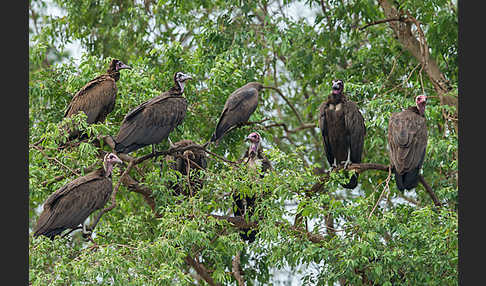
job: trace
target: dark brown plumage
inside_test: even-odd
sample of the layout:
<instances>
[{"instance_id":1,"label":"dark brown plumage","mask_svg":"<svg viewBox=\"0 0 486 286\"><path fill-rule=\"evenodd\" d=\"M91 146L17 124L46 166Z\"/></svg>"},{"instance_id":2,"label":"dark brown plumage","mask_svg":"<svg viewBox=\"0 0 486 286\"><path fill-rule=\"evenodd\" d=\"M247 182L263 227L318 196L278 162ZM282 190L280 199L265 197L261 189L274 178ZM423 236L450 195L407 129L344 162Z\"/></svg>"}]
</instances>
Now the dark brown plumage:
<instances>
[{"instance_id":1,"label":"dark brown plumage","mask_svg":"<svg viewBox=\"0 0 486 286\"><path fill-rule=\"evenodd\" d=\"M104 122L107 116L114 109L117 93L116 81L120 78L120 70L125 69L132 69L117 59L113 59L106 73L99 76L89 82L76 93L69 104L65 113L64 117L70 117L82 111L87 115L87 123L91 124L100 122ZM72 127L69 131L71 139L80 136L79 131Z\"/></svg>"},{"instance_id":2,"label":"dark brown plumage","mask_svg":"<svg viewBox=\"0 0 486 286\"><path fill-rule=\"evenodd\" d=\"M169 182L169 187L173 190L175 195L183 194L186 195L193 195L203 187L203 180L201 172L201 168L206 170L207 164L207 159L206 152L199 149L193 149L182 152L178 152L172 156L167 156L166 160L172 162L168 165L171 169L176 170L181 173L183 179L187 177L189 171L189 176L190 188L185 188L183 183L178 182ZM196 144L191 140L182 140L175 143L171 146L172 148L183 147Z\"/></svg>"},{"instance_id":3,"label":"dark brown plumage","mask_svg":"<svg viewBox=\"0 0 486 286\"><path fill-rule=\"evenodd\" d=\"M257 108L259 97L259 93L263 87L262 83L254 82L250 82L234 91L227 99L217 125L211 139L211 142L219 141L231 127L247 122L251 115Z\"/></svg>"},{"instance_id":4,"label":"dark brown plumage","mask_svg":"<svg viewBox=\"0 0 486 286\"><path fill-rule=\"evenodd\" d=\"M112 192L112 170L114 164L123 162L114 154L110 153L104 156L103 168L97 170L76 179L68 183L50 195L44 203L42 212L37 221L34 231L34 237L44 235L52 239L57 235L68 229L72 229L76 228L85 221L88 216L95 211L102 208L108 200Z\"/></svg>"},{"instance_id":5,"label":"dark brown plumage","mask_svg":"<svg viewBox=\"0 0 486 286\"><path fill-rule=\"evenodd\" d=\"M363 117L358 108L355 102L350 100L343 94L344 84L342 80L334 80L331 93L326 101L321 104L319 112L319 127L320 127L327 159L329 163L332 167L337 167L338 164L344 163L345 168L351 163L361 163L364 141L366 130ZM358 182L358 174L354 174L351 178L349 182L342 186L351 190L356 187Z\"/></svg>"},{"instance_id":6,"label":"dark brown plumage","mask_svg":"<svg viewBox=\"0 0 486 286\"><path fill-rule=\"evenodd\" d=\"M427 124L425 116L426 96L422 95L416 97L416 105L397 113L392 114L389 121L388 133L389 155L392 169L395 175L395 179L398 189L402 191L405 189L409 190L415 188L418 184L418 178L420 169L424 161L427 143Z\"/></svg>"},{"instance_id":7,"label":"dark brown plumage","mask_svg":"<svg viewBox=\"0 0 486 286\"><path fill-rule=\"evenodd\" d=\"M261 146L261 136L257 132L253 132L245 139L250 141L251 145L245 153L242 159L241 159L243 163L248 164L250 172L255 172L259 163L261 166L261 173L259 174L259 178L263 178L265 173L272 169L271 163L263 153L263 149ZM246 216L249 218L253 217L255 204L257 199L255 196L247 196L241 197L240 193L236 193L232 196L236 206L234 213L235 216ZM254 241L256 237L257 231L248 229L243 229L239 236L244 240L250 243ZM255 187L258 187L258 177L255 177Z\"/></svg>"},{"instance_id":8,"label":"dark brown plumage","mask_svg":"<svg viewBox=\"0 0 486 286\"><path fill-rule=\"evenodd\" d=\"M185 81L193 78L181 72L177 72L174 76L175 85L168 91L141 104L132 110L124 117L118 134L115 139L115 151L119 153L128 153L148 145L159 143L168 138L169 134L179 125L183 122L187 109L187 100L182 95L184 89Z\"/></svg>"}]
</instances>

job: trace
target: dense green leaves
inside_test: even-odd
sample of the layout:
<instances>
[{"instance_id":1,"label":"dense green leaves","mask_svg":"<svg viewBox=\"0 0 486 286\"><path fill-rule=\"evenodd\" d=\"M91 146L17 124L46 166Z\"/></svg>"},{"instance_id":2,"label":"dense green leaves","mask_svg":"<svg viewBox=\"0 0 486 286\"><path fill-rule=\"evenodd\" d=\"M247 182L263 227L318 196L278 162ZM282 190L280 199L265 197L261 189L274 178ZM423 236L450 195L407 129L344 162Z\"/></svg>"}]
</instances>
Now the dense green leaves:
<instances>
[{"instance_id":1,"label":"dense green leaves","mask_svg":"<svg viewBox=\"0 0 486 286\"><path fill-rule=\"evenodd\" d=\"M111 151L107 145L97 139L98 135L116 135L125 114L139 104L170 89L175 71L184 71L195 78L186 84L184 94L190 105L183 125L169 135L173 142L188 138L201 145L210 139L228 94L252 80L279 88L292 107L275 90L265 89L261 92L259 106L249 121L262 122L241 127L226 135L218 146L209 146L210 152L236 162L248 146L243 140L253 130L261 133L266 154L274 169L261 178L243 164L229 164L212 154L208 155L208 168L203 174L205 186L191 197L173 195L167 182L177 180L188 189L186 178L172 170L163 156L145 161L129 171L129 175L152 192L148 199L119 180L126 166L114 168L113 185L120 184L114 209L104 214L93 235L96 244L83 241L79 232L53 241L29 236L29 274L32 285L189 285L209 283L186 260L188 254L202 264L216 283L235 285L231 259L240 251L242 274L247 285L275 284L282 279L275 271L287 271L303 285L457 285L457 139L454 119L446 116L455 112L455 106L442 105L433 86L420 64L396 39L387 22L360 28L385 17L377 1L133 1L31 1L30 5L29 94L29 228L34 226L46 197L92 167L101 167L100 151ZM340 185L352 172L340 171L318 176L314 171L328 167L317 122L317 109L330 91L330 81L336 78L344 79L347 96L357 103L364 116L367 130L363 158L366 163L388 164L387 133L389 115L412 105L417 94L429 95L426 112L429 138L422 174L443 205L436 208L423 185L401 194L385 171L368 170L360 174L358 189L344 190ZM431 55L453 88L449 94L457 97L457 8L447 0L423 1L401 1L397 8L410 13L421 23ZM115 108L104 123L86 125L84 113L68 119L62 117L72 96L87 82L105 71L112 57L119 58L134 69L121 71ZM239 236L240 230L227 219L233 216L233 195L244 196L255 195L259 198L253 217L244 216L244 221L258 223L257 241L248 245ZM78 145L58 149L68 138L61 128L62 124L73 124L90 136ZM80 43L83 53L78 59L64 49L68 43ZM152 152L148 145L129 155L139 157ZM50 16L50 7L61 8L60 16ZM156 149L165 151L170 145L163 141Z\"/></svg>"}]
</instances>

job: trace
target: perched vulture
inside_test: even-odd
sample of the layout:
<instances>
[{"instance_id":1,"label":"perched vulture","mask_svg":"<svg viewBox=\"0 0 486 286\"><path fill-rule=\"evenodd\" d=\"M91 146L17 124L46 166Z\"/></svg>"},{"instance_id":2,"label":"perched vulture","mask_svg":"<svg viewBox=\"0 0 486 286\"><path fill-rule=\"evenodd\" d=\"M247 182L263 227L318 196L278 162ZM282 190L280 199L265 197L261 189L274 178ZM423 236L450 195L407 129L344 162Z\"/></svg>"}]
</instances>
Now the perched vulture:
<instances>
[{"instance_id":1,"label":"perched vulture","mask_svg":"<svg viewBox=\"0 0 486 286\"><path fill-rule=\"evenodd\" d=\"M256 109L258 104L259 94L263 87L262 83L254 82L250 82L234 91L227 99L215 130L210 141L212 142L219 141L230 128L241 124L247 122L251 115Z\"/></svg>"},{"instance_id":2,"label":"perched vulture","mask_svg":"<svg viewBox=\"0 0 486 286\"><path fill-rule=\"evenodd\" d=\"M261 137L258 132L254 132L249 134L245 140L252 142L249 148L245 153L242 160L245 164L248 164L250 172L254 172L257 168L257 165L260 165L262 173L258 177L263 178L265 173L272 169L271 162L267 159L263 153L263 150L260 143ZM234 212L235 216L243 216L247 215L249 219L253 216L256 197L254 196L241 197L240 194L237 193L233 195L233 199L236 205L236 209ZM239 236L250 243L254 241L257 233L254 229L248 234L249 229L243 229ZM256 182L259 178L255 178ZM257 182L254 186L258 186Z\"/></svg>"},{"instance_id":3,"label":"perched vulture","mask_svg":"<svg viewBox=\"0 0 486 286\"><path fill-rule=\"evenodd\" d=\"M120 70L125 69L131 69L131 68L118 59L113 59L111 62L109 67L105 74L100 75L89 82L84 86L75 94L67 108L64 117L70 117L81 111L87 115L87 123L91 124L100 122L104 122L107 116L114 109L117 92L116 80L117 82L120 77ZM79 131L74 128L68 131L71 139L80 136Z\"/></svg>"},{"instance_id":4,"label":"perched vulture","mask_svg":"<svg viewBox=\"0 0 486 286\"><path fill-rule=\"evenodd\" d=\"M332 168L337 167L338 164L344 164L344 169L351 163L360 163L361 161L366 130L363 117L358 108L355 102L350 100L343 94L344 84L342 80L333 80L332 85L332 91L327 100L321 104L319 114L319 127L320 127L327 159ZM358 174L354 174L348 183L342 186L349 189L353 189L357 186L358 180Z\"/></svg>"},{"instance_id":5,"label":"perched vulture","mask_svg":"<svg viewBox=\"0 0 486 286\"><path fill-rule=\"evenodd\" d=\"M189 173L190 189L184 188L182 183L173 182L169 182L170 187L174 192L175 195L183 194L186 195L192 195L203 187L203 181L200 170L202 169L206 169L207 165L207 159L206 152L199 149L193 149L191 150L186 150L182 152L178 152L173 156L167 156L165 160L172 161L169 165L170 169L176 170L181 173L182 177L186 179ZM174 148L183 147L196 144L191 140L182 140L175 143L170 147Z\"/></svg>"},{"instance_id":6,"label":"perched vulture","mask_svg":"<svg viewBox=\"0 0 486 286\"><path fill-rule=\"evenodd\" d=\"M421 167L424 161L427 143L427 124L425 116L425 109L427 98L424 94L416 97L416 105L397 113L392 114L389 121L388 134L389 153L391 166L394 173L396 182L398 189L402 191L405 189L409 190L414 188L418 185L419 173Z\"/></svg>"},{"instance_id":7,"label":"perched vulture","mask_svg":"<svg viewBox=\"0 0 486 286\"><path fill-rule=\"evenodd\" d=\"M37 221L34 231L34 237L44 235L52 239L57 235L68 229L74 229L83 224L83 233L87 233L86 227L83 223L89 215L95 211L104 207L112 192L112 172L114 164L123 162L114 154L110 153L104 156L103 167L84 176L76 179L68 183L50 195L44 203L42 212Z\"/></svg>"},{"instance_id":8,"label":"perched vulture","mask_svg":"<svg viewBox=\"0 0 486 286\"><path fill-rule=\"evenodd\" d=\"M157 144L168 138L170 133L179 125L183 122L187 109L187 101L182 95L186 81L193 78L181 72L176 72L174 76L175 85L166 92L143 103L132 110L124 117L119 131L115 139L115 151L118 153L128 153L148 145L152 145Z\"/></svg>"}]
</instances>

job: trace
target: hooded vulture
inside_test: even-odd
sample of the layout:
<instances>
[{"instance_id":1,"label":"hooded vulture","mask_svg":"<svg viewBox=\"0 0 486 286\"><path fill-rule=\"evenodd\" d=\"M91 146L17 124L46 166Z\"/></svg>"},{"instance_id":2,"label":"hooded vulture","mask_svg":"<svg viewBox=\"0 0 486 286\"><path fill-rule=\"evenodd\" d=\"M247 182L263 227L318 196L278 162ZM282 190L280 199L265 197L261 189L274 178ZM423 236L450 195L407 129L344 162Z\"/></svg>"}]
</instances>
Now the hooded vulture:
<instances>
[{"instance_id":1,"label":"hooded vulture","mask_svg":"<svg viewBox=\"0 0 486 286\"><path fill-rule=\"evenodd\" d=\"M113 59L111 62L109 67L105 74L100 75L89 82L76 93L69 104L65 113L64 117L70 117L82 111L87 115L87 123L91 124L100 122L104 122L107 116L114 109L117 92L116 80L117 82L120 77L120 70L125 69L131 69L131 68L118 59ZM76 138L80 135L78 130L74 128L69 130L70 139Z\"/></svg>"},{"instance_id":2,"label":"hooded vulture","mask_svg":"<svg viewBox=\"0 0 486 286\"><path fill-rule=\"evenodd\" d=\"M187 109L187 101L182 95L186 81L193 78L181 72L176 72L174 76L175 85L166 92L141 104L129 112L124 118L118 133L115 139L115 151L118 153L128 153L148 145L157 144L165 140L174 129L183 122Z\"/></svg>"},{"instance_id":3,"label":"hooded vulture","mask_svg":"<svg viewBox=\"0 0 486 286\"><path fill-rule=\"evenodd\" d=\"M203 187L203 180L201 172L201 169L206 169L207 165L207 157L205 151L198 149L193 149L191 150L186 150L182 152L178 152L172 156L167 156L165 160L170 161L169 166L170 168L179 172L183 176L178 178L179 179L185 178L189 175L188 179L190 184L190 188L184 187L184 183L176 182L169 182L169 187L173 190L175 195L183 194L186 195L192 195ZM196 144L191 140L182 140L173 144L170 148L176 148L189 146Z\"/></svg>"},{"instance_id":4,"label":"hooded vulture","mask_svg":"<svg viewBox=\"0 0 486 286\"><path fill-rule=\"evenodd\" d=\"M424 94L416 97L416 106L412 106L400 112L392 114L389 121L388 132L389 156L392 169L395 175L395 179L398 189L402 191L405 189L409 190L415 188L418 184L420 169L424 161L427 143L427 124L425 116L425 109L427 98Z\"/></svg>"},{"instance_id":5,"label":"hooded vulture","mask_svg":"<svg viewBox=\"0 0 486 286\"><path fill-rule=\"evenodd\" d=\"M240 125L241 124L247 122L251 115L256 109L258 104L259 94L263 87L262 83L254 82L250 82L234 91L227 99L215 130L210 141L211 142L218 142L231 127Z\"/></svg>"},{"instance_id":6,"label":"hooded vulture","mask_svg":"<svg viewBox=\"0 0 486 286\"><path fill-rule=\"evenodd\" d=\"M334 168L339 164L344 164L344 169L351 163L360 163L361 161L366 130L363 117L358 108L355 102L350 100L343 94L344 84L342 80L333 80L332 85L332 91L327 100L321 104L319 114L319 125L323 139L324 147L328 163ZM342 186L349 189L354 189L357 185L358 174L354 174L348 183Z\"/></svg>"},{"instance_id":7,"label":"hooded vulture","mask_svg":"<svg viewBox=\"0 0 486 286\"><path fill-rule=\"evenodd\" d=\"M78 178L68 183L50 195L43 205L43 210L38 219L34 231L34 237L44 235L53 240L55 236L60 234L67 229L76 229L81 223L83 226L83 233L88 233L86 227L83 223L87 217L95 211L104 207L110 197L112 190L112 172L114 164L123 162L114 154L110 153L104 156L103 167L84 176Z\"/></svg>"},{"instance_id":8,"label":"hooded vulture","mask_svg":"<svg viewBox=\"0 0 486 286\"><path fill-rule=\"evenodd\" d=\"M271 163L263 153L263 149L260 144L261 136L256 131L247 136L245 140L252 142L242 158L243 163L248 165L250 171L254 176L259 164L262 172L253 180L257 183L253 186L258 187L258 178L263 178L265 173L272 169ZM254 213L254 208L256 200L256 196L240 196L242 195L237 193L232 196L236 206L234 213L235 216L239 216L251 218ZM249 229L243 229L239 236L250 243L255 241L257 231Z\"/></svg>"}]
</instances>

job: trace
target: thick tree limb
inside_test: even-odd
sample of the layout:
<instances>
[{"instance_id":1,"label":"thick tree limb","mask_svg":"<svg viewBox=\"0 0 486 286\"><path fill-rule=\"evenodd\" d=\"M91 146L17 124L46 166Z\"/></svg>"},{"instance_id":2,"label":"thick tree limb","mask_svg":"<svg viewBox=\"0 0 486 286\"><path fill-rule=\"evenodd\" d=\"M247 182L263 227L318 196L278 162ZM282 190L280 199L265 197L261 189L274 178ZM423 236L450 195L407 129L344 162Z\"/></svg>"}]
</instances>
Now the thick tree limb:
<instances>
[{"instance_id":1,"label":"thick tree limb","mask_svg":"<svg viewBox=\"0 0 486 286\"><path fill-rule=\"evenodd\" d=\"M245 285L243 277L240 270L241 263L240 262L240 258L241 252L238 251L232 261L232 273L239 286L243 286Z\"/></svg>"},{"instance_id":2,"label":"thick tree limb","mask_svg":"<svg viewBox=\"0 0 486 286\"><path fill-rule=\"evenodd\" d=\"M407 12L406 11L408 21L388 21L398 40L406 50L410 52L422 65L431 82L439 96L441 104L451 105L457 107L457 98L455 97L446 95L452 88L449 82L439 68L435 60L430 56L423 32L420 27L420 23ZM403 18L403 12L398 10L389 0L377 0L383 10L386 17L389 19ZM412 23L416 25L421 41L420 41L412 34Z\"/></svg>"}]
</instances>

